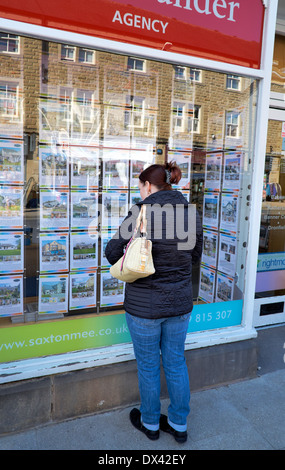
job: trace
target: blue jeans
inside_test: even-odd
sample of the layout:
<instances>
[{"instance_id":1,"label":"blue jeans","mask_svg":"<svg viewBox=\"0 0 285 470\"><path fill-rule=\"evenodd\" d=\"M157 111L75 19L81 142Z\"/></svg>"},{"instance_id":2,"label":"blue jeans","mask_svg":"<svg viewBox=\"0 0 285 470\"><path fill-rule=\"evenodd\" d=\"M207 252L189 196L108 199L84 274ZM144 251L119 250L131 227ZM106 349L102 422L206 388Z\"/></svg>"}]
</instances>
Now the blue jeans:
<instances>
[{"instance_id":1,"label":"blue jeans","mask_svg":"<svg viewBox=\"0 0 285 470\"><path fill-rule=\"evenodd\" d=\"M190 411L189 403L190 401L190 390L188 372L184 355L184 347L190 314L174 317L158 319L148 319L136 317L126 313L126 318L129 330L133 343L134 351L137 362L138 372L138 379L141 402L140 408L142 421L145 427L152 430L159 429L160 409L160 352L161 350L162 362L165 375L170 402L168 409L168 421L171 426L178 431L185 431L187 428L187 417Z\"/></svg>"}]
</instances>

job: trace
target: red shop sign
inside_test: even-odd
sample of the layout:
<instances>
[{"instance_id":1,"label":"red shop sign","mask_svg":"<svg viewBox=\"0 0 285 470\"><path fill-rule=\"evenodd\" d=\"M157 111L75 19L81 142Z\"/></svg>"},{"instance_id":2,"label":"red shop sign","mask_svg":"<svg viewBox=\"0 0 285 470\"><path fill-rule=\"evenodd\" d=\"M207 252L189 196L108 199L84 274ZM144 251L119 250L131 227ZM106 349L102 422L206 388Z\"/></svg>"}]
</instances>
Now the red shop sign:
<instances>
[{"instance_id":1,"label":"red shop sign","mask_svg":"<svg viewBox=\"0 0 285 470\"><path fill-rule=\"evenodd\" d=\"M107 0L0 0L0 17L34 24L137 45L236 64L253 68L259 68L261 53L264 11L262 0Z\"/></svg>"}]
</instances>

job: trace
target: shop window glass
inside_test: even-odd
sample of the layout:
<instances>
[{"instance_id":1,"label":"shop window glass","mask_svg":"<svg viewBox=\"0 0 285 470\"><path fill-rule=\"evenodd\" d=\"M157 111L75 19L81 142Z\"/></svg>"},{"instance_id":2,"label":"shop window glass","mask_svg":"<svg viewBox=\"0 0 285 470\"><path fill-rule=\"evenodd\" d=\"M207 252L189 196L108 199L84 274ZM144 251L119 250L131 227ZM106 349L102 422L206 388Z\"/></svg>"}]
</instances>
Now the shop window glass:
<instances>
[{"instance_id":1,"label":"shop window glass","mask_svg":"<svg viewBox=\"0 0 285 470\"><path fill-rule=\"evenodd\" d=\"M264 174L262 209L260 231L258 263L257 268L256 291L256 298L279 296L285 296L285 210L284 206L285 194L285 161L283 129L283 121L275 120L269 120L268 127L266 152Z\"/></svg>"},{"instance_id":2,"label":"shop window glass","mask_svg":"<svg viewBox=\"0 0 285 470\"><path fill-rule=\"evenodd\" d=\"M138 177L144 168L155 162L176 161L182 172L182 179L174 190L181 191L189 202L195 204L202 220L204 235L202 265L193 267L193 289L196 309L189 326L196 331L240 324L241 316L235 317L235 302L242 303L244 288L244 269L247 253L246 243L249 229L250 207L248 201L254 157L254 125L259 82L244 76L242 92L238 93L225 93L226 74L131 57L30 38L21 37L24 54L0 54L0 326L91 315L109 318L123 312L124 285L111 277L105 253L106 244L135 202L139 200ZM109 343L121 341L110 335Z\"/></svg>"},{"instance_id":3,"label":"shop window glass","mask_svg":"<svg viewBox=\"0 0 285 470\"><path fill-rule=\"evenodd\" d=\"M285 195L285 143L284 124L285 120L284 103L285 63L284 59L285 39L283 36L276 35L275 39L271 86L271 107L270 114L272 118L268 122L267 140L266 149L264 173L262 207L256 285L256 298L261 299L266 297L281 296L284 301L285 289L285 209L284 205ZM269 313L279 313L272 310L268 309ZM266 323L267 314L264 316L264 323Z\"/></svg>"}]
</instances>

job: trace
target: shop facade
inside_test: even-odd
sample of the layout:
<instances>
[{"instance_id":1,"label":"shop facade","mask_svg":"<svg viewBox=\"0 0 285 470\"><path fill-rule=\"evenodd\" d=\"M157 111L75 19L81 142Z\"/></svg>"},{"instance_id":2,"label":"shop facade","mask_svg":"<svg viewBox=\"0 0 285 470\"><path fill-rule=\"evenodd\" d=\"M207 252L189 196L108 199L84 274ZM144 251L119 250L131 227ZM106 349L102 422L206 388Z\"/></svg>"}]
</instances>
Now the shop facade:
<instances>
[{"instance_id":1,"label":"shop facade","mask_svg":"<svg viewBox=\"0 0 285 470\"><path fill-rule=\"evenodd\" d=\"M155 162L176 161L182 171L182 180L174 190L182 191L189 202L196 205L203 223L204 240L201 266L194 266L194 306L186 342L192 390L253 376L256 370L255 289L260 221L272 62L277 1L265 2L258 0L251 2L158 0L143 10L134 0L129 3L101 1L89 7L71 2L67 15L56 1L37 12L37 5L6 7L0 5L0 64L0 221L0 395L3 404L2 433L37 424L104 410L138 401L135 361L123 309L124 285L111 277L104 247L139 196L137 183L140 170ZM10 412L17 397L21 397L15 416ZM173 293L166 292L167 297L172 301ZM246 33L250 17L250 34Z\"/></svg>"}]
</instances>

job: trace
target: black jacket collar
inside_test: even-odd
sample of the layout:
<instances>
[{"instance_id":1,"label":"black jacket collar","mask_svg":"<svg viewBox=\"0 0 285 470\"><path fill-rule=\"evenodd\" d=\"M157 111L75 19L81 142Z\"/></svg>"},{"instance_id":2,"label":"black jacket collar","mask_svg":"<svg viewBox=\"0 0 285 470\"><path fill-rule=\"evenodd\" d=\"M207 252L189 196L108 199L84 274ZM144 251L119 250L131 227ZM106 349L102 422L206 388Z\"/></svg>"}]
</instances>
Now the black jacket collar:
<instances>
[{"instance_id":1,"label":"black jacket collar","mask_svg":"<svg viewBox=\"0 0 285 470\"><path fill-rule=\"evenodd\" d=\"M185 198L181 192L177 190L162 190L157 192L150 195L143 200L138 202L137 205L150 204L162 204L160 205L168 204L175 205L179 204L188 205L189 203Z\"/></svg>"}]
</instances>

